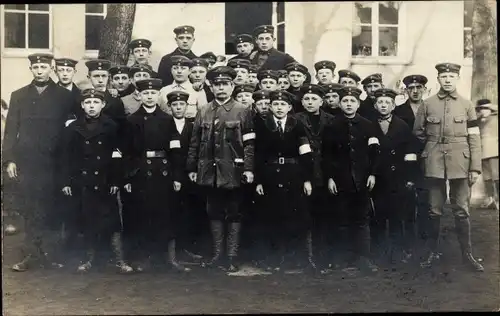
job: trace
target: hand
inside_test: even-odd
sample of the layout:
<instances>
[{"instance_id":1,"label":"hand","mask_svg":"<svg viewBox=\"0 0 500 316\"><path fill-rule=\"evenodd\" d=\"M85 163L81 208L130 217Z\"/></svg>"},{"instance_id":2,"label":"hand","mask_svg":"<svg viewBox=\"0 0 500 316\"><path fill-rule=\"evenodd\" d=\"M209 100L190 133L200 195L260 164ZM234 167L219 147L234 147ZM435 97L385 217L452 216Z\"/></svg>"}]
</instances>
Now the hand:
<instances>
[{"instance_id":1,"label":"hand","mask_svg":"<svg viewBox=\"0 0 500 316\"><path fill-rule=\"evenodd\" d=\"M264 193L263 186L260 184L258 184L256 188L256 192L260 195L264 195Z\"/></svg>"},{"instance_id":2,"label":"hand","mask_svg":"<svg viewBox=\"0 0 500 316\"><path fill-rule=\"evenodd\" d=\"M197 173L195 172L190 172L188 175L190 180L195 183L197 182Z\"/></svg>"},{"instance_id":3,"label":"hand","mask_svg":"<svg viewBox=\"0 0 500 316\"><path fill-rule=\"evenodd\" d=\"M130 183L129 183L124 186L124 187L126 191L126 192L130 193L132 188Z\"/></svg>"},{"instance_id":4,"label":"hand","mask_svg":"<svg viewBox=\"0 0 500 316\"><path fill-rule=\"evenodd\" d=\"M371 191L375 185L375 177L374 175L370 175L368 178L366 186L368 187L369 191Z\"/></svg>"},{"instance_id":5,"label":"hand","mask_svg":"<svg viewBox=\"0 0 500 316\"><path fill-rule=\"evenodd\" d=\"M181 183L177 181L174 181L173 183L173 187L175 192L179 192L181 189Z\"/></svg>"},{"instance_id":6,"label":"hand","mask_svg":"<svg viewBox=\"0 0 500 316\"><path fill-rule=\"evenodd\" d=\"M251 184L253 182L254 178L253 172L249 171L245 171L243 174L244 178L246 179L246 183Z\"/></svg>"},{"instance_id":7,"label":"hand","mask_svg":"<svg viewBox=\"0 0 500 316\"><path fill-rule=\"evenodd\" d=\"M479 176L479 173L476 171L470 171L469 174L469 186L471 186L475 184Z\"/></svg>"},{"instance_id":8,"label":"hand","mask_svg":"<svg viewBox=\"0 0 500 316\"><path fill-rule=\"evenodd\" d=\"M63 188L62 191L64 194L64 195L68 196L72 196L71 187L67 186Z\"/></svg>"},{"instance_id":9,"label":"hand","mask_svg":"<svg viewBox=\"0 0 500 316\"><path fill-rule=\"evenodd\" d=\"M112 186L110 189L110 194L114 195L118 192L119 188L116 186Z\"/></svg>"},{"instance_id":10,"label":"hand","mask_svg":"<svg viewBox=\"0 0 500 316\"><path fill-rule=\"evenodd\" d=\"M304 189L304 193L307 195L305 196L310 196L312 192L312 186L310 181L306 181L306 183L305 181L303 187Z\"/></svg>"},{"instance_id":11,"label":"hand","mask_svg":"<svg viewBox=\"0 0 500 316\"><path fill-rule=\"evenodd\" d=\"M336 184L333 179L329 178L331 179L328 179L328 188L329 192L335 195L337 195L338 191L336 185Z\"/></svg>"},{"instance_id":12,"label":"hand","mask_svg":"<svg viewBox=\"0 0 500 316\"><path fill-rule=\"evenodd\" d=\"M118 98L118 90L113 88L112 88L108 89L108 90L112 97L116 98L117 96Z\"/></svg>"},{"instance_id":13,"label":"hand","mask_svg":"<svg viewBox=\"0 0 500 316\"><path fill-rule=\"evenodd\" d=\"M203 82L196 82L192 84L194 90L197 91L201 91L201 90L203 86Z\"/></svg>"},{"instance_id":14,"label":"hand","mask_svg":"<svg viewBox=\"0 0 500 316\"><path fill-rule=\"evenodd\" d=\"M6 170L8 174L9 178L14 179L12 178L17 178L17 167L15 163L11 162L7 165L7 166Z\"/></svg>"},{"instance_id":15,"label":"hand","mask_svg":"<svg viewBox=\"0 0 500 316\"><path fill-rule=\"evenodd\" d=\"M415 184L413 182L409 181L406 183L406 187L407 189L411 189L413 188Z\"/></svg>"}]
</instances>

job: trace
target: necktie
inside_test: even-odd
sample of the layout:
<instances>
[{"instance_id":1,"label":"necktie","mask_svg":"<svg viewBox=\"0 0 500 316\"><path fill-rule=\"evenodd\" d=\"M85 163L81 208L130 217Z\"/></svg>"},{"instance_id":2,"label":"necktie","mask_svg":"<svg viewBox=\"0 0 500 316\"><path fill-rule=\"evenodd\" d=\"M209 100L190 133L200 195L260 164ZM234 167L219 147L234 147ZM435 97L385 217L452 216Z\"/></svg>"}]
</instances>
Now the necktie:
<instances>
[{"instance_id":1,"label":"necktie","mask_svg":"<svg viewBox=\"0 0 500 316\"><path fill-rule=\"evenodd\" d=\"M390 117L386 118L379 118L378 121L382 131L385 134L383 135L387 134L389 126L389 120L388 120Z\"/></svg>"},{"instance_id":2,"label":"necktie","mask_svg":"<svg viewBox=\"0 0 500 316\"><path fill-rule=\"evenodd\" d=\"M279 120L277 122L278 126L278 130L279 130L281 137L284 133L282 122L283 121Z\"/></svg>"}]
</instances>

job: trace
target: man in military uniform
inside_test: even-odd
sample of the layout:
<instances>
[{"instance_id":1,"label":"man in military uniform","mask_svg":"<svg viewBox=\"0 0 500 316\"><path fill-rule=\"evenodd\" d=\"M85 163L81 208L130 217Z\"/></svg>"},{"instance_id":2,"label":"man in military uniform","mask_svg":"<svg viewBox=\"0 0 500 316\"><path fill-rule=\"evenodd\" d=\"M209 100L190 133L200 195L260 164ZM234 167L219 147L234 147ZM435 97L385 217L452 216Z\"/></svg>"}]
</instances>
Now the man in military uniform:
<instances>
[{"instance_id":1,"label":"man in military uniform","mask_svg":"<svg viewBox=\"0 0 500 316\"><path fill-rule=\"evenodd\" d=\"M230 59L228 60L230 61L234 59L245 59L250 60L250 55L254 49L254 44L252 35L246 34L241 34L237 36L236 35L235 42L236 50L238 54Z\"/></svg>"},{"instance_id":2,"label":"man in military uniform","mask_svg":"<svg viewBox=\"0 0 500 316\"><path fill-rule=\"evenodd\" d=\"M74 98L76 107L80 107L80 100L81 92L77 85L73 82L74 76L76 72L76 65L78 61L68 58L57 58L59 59L54 59L56 67L56 74L59 80L57 84L65 88L71 92Z\"/></svg>"},{"instance_id":3,"label":"man in military uniform","mask_svg":"<svg viewBox=\"0 0 500 316\"><path fill-rule=\"evenodd\" d=\"M378 112L375 110L374 105L375 100L374 93L376 90L383 88L382 75L377 73L378 74L373 74L368 76L360 82L361 83L366 94L366 99L362 101L360 107L358 111L359 115L360 115L370 120L375 121L378 116Z\"/></svg>"},{"instance_id":4,"label":"man in military uniform","mask_svg":"<svg viewBox=\"0 0 500 316\"><path fill-rule=\"evenodd\" d=\"M435 65L438 72L437 79L441 87L437 94L425 100L418 110L413 131L424 147L421 154L424 166L424 173L429 191L430 212L428 245L430 252L428 259L421 264L426 267L432 266L439 257L437 248L440 228L440 220L446 198L446 181L449 180L451 206L455 220L455 225L464 261L477 271L484 271L483 266L472 256L471 231L469 216L470 190L472 185L476 182L481 170L481 149L478 123L474 107L472 103L459 95L456 90L456 86L459 79L460 65L449 63Z\"/></svg>"},{"instance_id":5,"label":"man in military uniform","mask_svg":"<svg viewBox=\"0 0 500 316\"><path fill-rule=\"evenodd\" d=\"M285 66L285 70L288 72L288 76L290 81L290 88L287 90L295 97L295 101L293 103L293 112L296 113L302 112L304 109L302 105L302 95L301 88L306 82L308 71L307 67L296 62L294 62Z\"/></svg>"},{"instance_id":6,"label":"man in military uniform","mask_svg":"<svg viewBox=\"0 0 500 316\"><path fill-rule=\"evenodd\" d=\"M287 71L283 69L284 70L279 70L277 71L278 81L279 90L284 91L288 91L288 90L290 87L290 82Z\"/></svg>"},{"instance_id":7,"label":"man in military uniform","mask_svg":"<svg viewBox=\"0 0 500 316\"><path fill-rule=\"evenodd\" d=\"M339 105L340 101L339 92L343 85L336 83L329 84L322 86L325 91L324 99L324 103L322 107L322 110L329 114L333 115L337 115L342 114L342 110L341 110Z\"/></svg>"},{"instance_id":8,"label":"man in military uniform","mask_svg":"<svg viewBox=\"0 0 500 316\"><path fill-rule=\"evenodd\" d=\"M137 81L144 80L152 78L152 70L149 66L137 65L129 68L129 76L134 87L134 92L128 95L121 98L124 105L125 113L127 116L133 113L138 110L142 101L140 92L137 89Z\"/></svg>"},{"instance_id":9,"label":"man in military uniform","mask_svg":"<svg viewBox=\"0 0 500 316\"><path fill-rule=\"evenodd\" d=\"M235 79L234 80L235 85L240 85L247 84L248 80L249 71L250 63L248 60L244 59L231 59L227 64L227 66L231 67L235 70L237 75Z\"/></svg>"},{"instance_id":10,"label":"man in military uniform","mask_svg":"<svg viewBox=\"0 0 500 316\"><path fill-rule=\"evenodd\" d=\"M39 259L44 264L50 264L49 256L55 255L57 239L57 234L53 230L60 232L61 224L61 217L54 202L60 191L56 183L57 163L60 147L60 138L66 121L74 106L74 98L68 90L61 87L49 78L53 69L52 64L53 56L49 54L33 54L28 56L33 80L30 84L12 92L9 111L6 120L5 132L3 146L3 163L9 178L3 180L6 182L5 191L13 197L5 200L13 202L13 207L6 205L6 209L18 209L23 217L26 234L22 249L23 259L11 268L16 271L26 271L35 259Z\"/></svg>"},{"instance_id":11,"label":"man in military uniform","mask_svg":"<svg viewBox=\"0 0 500 316\"><path fill-rule=\"evenodd\" d=\"M261 90L270 91L274 91L278 90L278 77L276 72L272 70L263 70L258 73L257 77L259 82L259 86Z\"/></svg>"},{"instance_id":12,"label":"man in military uniform","mask_svg":"<svg viewBox=\"0 0 500 316\"><path fill-rule=\"evenodd\" d=\"M191 50L195 40L194 34L195 28L191 26L187 25L182 25L184 26L179 26L174 29L176 43L178 47L172 52L163 56L161 60L159 65L158 72L159 77L162 81L163 86L166 86L172 84L174 80L171 70L173 64L171 58L173 56L184 56L189 59L193 59L198 57Z\"/></svg>"},{"instance_id":13,"label":"man in military uniform","mask_svg":"<svg viewBox=\"0 0 500 316\"><path fill-rule=\"evenodd\" d=\"M334 73L336 66L336 64L332 61L327 60L323 60L315 63L314 66L316 73L316 79L318 80L318 84L321 85L327 85L333 83L335 77Z\"/></svg>"},{"instance_id":14,"label":"man in military uniform","mask_svg":"<svg viewBox=\"0 0 500 316\"><path fill-rule=\"evenodd\" d=\"M250 58L252 64L256 64L260 70L270 69L275 70L285 69L285 65L296 61L292 56L291 56L274 48L275 39L274 34L274 26L270 25L262 25L255 28L253 32L254 38L258 49L251 53Z\"/></svg>"},{"instance_id":15,"label":"man in military uniform","mask_svg":"<svg viewBox=\"0 0 500 316\"><path fill-rule=\"evenodd\" d=\"M131 69L127 66L116 65L118 66L110 67L109 71L111 79L111 86L117 90L118 97L122 98L135 92L135 87L132 83L129 73Z\"/></svg>"},{"instance_id":16,"label":"man in military uniform","mask_svg":"<svg viewBox=\"0 0 500 316\"><path fill-rule=\"evenodd\" d=\"M359 76L355 73L349 70L339 70L338 72L339 80L339 84L343 85L344 86L357 87L360 80L361 80Z\"/></svg>"},{"instance_id":17,"label":"man in military uniform","mask_svg":"<svg viewBox=\"0 0 500 316\"><path fill-rule=\"evenodd\" d=\"M208 61L202 58L195 58L190 62L192 62L189 77L192 84L194 91L199 92L198 101L200 105L202 105L212 101L215 98L206 79L206 77L209 67Z\"/></svg>"},{"instance_id":18,"label":"man in military uniform","mask_svg":"<svg viewBox=\"0 0 500 316\"><path fill-rule=\"evenodd\" d=\"M129 48L134 58L134 62L131 67L138 66L144 66L148 65L152 68L150 64L151 50L152 42L147 39L133 39L129 44ZM152 78L158 78L158 73L152 71Z\"/></svg>"},{"instance_id":19,"label":"man in military uniform","mask_svg":"<svg viewBox=\"0 0 500 316\"><path fill-rule=\"evenodd\" d=\"M207 198L207 211L209 216L214 246L213 258L204 264L211 266L221 264L221 255L224 238L224 222L228 223L227 245L228 271L237 271L238 267L235 262L238 252L241 216L240 206L242 182L253 183L254 144L255 134L253 127L252 114L251 109L234 100L231 96L234 89L233 81L237 73L229 66L219 66L209 71L207 77L210 82L215 96L215 100L201 107L195 119L187 162L187 169L191 180L206 188Z\"/></svg>"}]
</instances>

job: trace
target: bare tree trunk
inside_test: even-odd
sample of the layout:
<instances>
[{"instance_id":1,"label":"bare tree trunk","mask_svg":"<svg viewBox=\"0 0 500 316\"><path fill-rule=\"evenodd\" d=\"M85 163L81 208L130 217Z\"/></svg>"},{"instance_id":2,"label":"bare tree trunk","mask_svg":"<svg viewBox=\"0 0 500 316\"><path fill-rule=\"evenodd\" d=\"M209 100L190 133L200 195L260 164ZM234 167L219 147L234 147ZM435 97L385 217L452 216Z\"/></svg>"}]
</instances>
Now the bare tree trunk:
<instances>
[{"instance_id":1,"label":"bare tree trunk","mask_svg":"<svg viewBox=\"0 0 500 316\"><path fill-rule=\"evenodd\" d=\"M123 65L127 64L129 53L128 45L131 39L135 16L136 4L108 4L108 8L107 15L103 23L100 34L101 38L99 52L99 58L109 59L113 63L111 64Z\"/></svg>"}]
</instances>

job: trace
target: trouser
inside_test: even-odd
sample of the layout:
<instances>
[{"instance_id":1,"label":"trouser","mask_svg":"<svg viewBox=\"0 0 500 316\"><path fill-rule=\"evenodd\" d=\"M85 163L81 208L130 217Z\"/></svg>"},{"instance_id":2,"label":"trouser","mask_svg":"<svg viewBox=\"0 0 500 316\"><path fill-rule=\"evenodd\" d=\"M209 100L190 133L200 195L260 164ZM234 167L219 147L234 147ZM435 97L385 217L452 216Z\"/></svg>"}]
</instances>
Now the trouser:
<instances>
[{"instance_id":1,"label":"trouser","mask_svg":"<svg viewBox=\"0 0 500 316\"><path fill-rule=\"evenodd\" d=\"M241 200L241 191L239 188L233 189L209 188L206 190L207 204L207 213L210 220L225 221L229 223L234 222L241 222L242 214L240 206Z\"/></svg>"},{"instance_id":2,"label":"trouser","mask_svg":"<svg viewBox=\"0 0 500 316\"><path fill-rule=\"evenodd\" d=\"M328 192L326 188L322 187L316 187L309 199L312 218L313 223L312 228L312 236L314 253L318 256L319 260L324 264L329 263L336 251L338 240L337 236L338 226L335 216L335 197Z\"/></svg>"}]
</instances>

